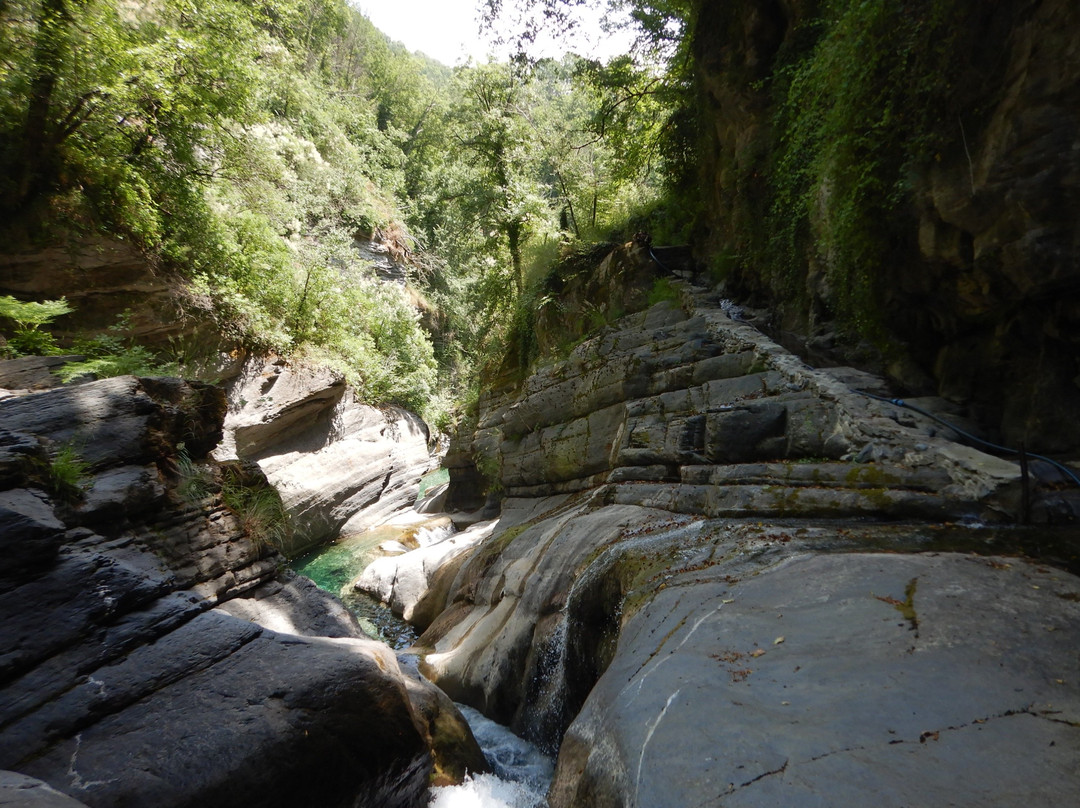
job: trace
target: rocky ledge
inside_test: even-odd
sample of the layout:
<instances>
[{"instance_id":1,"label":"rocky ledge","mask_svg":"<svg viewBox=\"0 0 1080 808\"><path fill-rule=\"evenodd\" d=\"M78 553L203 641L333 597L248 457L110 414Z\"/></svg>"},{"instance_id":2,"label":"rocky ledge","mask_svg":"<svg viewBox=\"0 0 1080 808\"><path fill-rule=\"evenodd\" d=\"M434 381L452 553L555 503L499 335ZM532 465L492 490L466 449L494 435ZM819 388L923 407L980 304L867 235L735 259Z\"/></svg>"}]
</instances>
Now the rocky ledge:
<instances>
[{"instance_id":1,"label":"rocky ledge","mask_svg":"<svg viewBox=\"0 0 1080 808\"><path fill-rule=\"evenodd\" d=\"M1044 486L1025 485L1020 465L964 446L938 421L854 391L885 393L880 381L849 369L814 370L695 290L687 289L682 305L663 304L626 318L515 385L508 385L482 399L475 429L451 449L452 500L476 508L478 484L489 487L488 508L502 496L498 523L457 538L467 549L426 549L386 561L367 583L400 609L432 621L418 643L423 671L449 693L560 754L549 802L555 806L752 805L1058 805L1080 789L1080 684L1074 651L1080 641L1080 579L1064 569L1070 556L1050 549L1063 528L1014 526L1024 514L1044 522L1073 518L1075 498L1052 468L1032 467ZM940 413L946 402L923 400L919 409ZM1056 565L1023 557L1021 549L1056 559ZM1075 531L1064 538L1075 562Z\"/></svg>"},{"instance_id":2,"label":"rocky ledge","mask_svg":"<svg viewBox=\"0 0 1080 808\"><path fill-rule=\"evenodd\" d=\"M257 462L281 497L292 518L295 533L285 551L290 557L343 534L372 528L415 501L421 477L438 464L430 449L428 426L414 414L395 406L379 408L359 403L341 375L327 369L298 366L285 361L254 358L244 363L238 375L227 384L228 410L224 424L224 438L214 455L221 460L240 458Z\"/></svg>"},{"instance_id":3,"label":"rocky ledge","mask_svg":"<svg viewBox=\"0 0 1080 808\"><path fill-rule=\"evenodd\" d=\"M220 389L177 380L124 377L4 399L0 406L0 599L0 768L38 779L89 806L231 804L258 805L422 805L434 766L449 774L484 765L458 714L439 693L402 668L387 646L365 639L352 619L302 579L281 578L281 556L251 531L250 515L224 506L222 468L206 456L219 441L226 402ZM7 791L31 793L21 780ZM245 479L259 483L257 471L247 467Z\"/></svg>"}]
</instances>

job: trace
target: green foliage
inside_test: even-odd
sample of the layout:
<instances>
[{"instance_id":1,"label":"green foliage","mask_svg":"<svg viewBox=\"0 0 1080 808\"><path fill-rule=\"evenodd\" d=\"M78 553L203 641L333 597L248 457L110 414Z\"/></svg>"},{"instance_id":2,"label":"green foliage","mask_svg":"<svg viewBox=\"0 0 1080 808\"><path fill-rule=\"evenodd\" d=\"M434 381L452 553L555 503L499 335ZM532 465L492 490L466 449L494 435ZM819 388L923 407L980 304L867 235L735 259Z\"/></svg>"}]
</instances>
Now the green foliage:
<instances>
[{"instance_id":1,"label":"green foliage","mask_svg":"<svg viewBox=\"0 0 1080 808\"><path fill-rule=\"evenodd\" d=\"M62 501L71 504L82 499L89 480L89 464L82 459L74 444L69 442L59 446L50 459L45 474L45 482L49 492Z\"/></svg>"},{"instance_id":2,"label":"green foliage","mask_svg":"<svg viewBox=\"0 0 1080 808\"><path fill-rule=\"evenodd\" d=\"M160 360L149 348L135 343L131 333L131 312L127 311L118 317L116 322L105 333L75 341L71 352L84 355L86 359L67 363L55 372L65 384L81 376L92 376L96 378L106 378L123 375L150 376L176 375L180 370L177 364Z\"/></svg>"},{"instance_id":3,"label":"green foliage","mask_svg":"<svg viewBox=\"0 0 1080 808\"><path fill-rule=\"evenodd\" d=\"M255 349L320 355L343 369L371 403L394 401L422 409L432 397L436 377L432 350L412 308L399 291L380 290L352 245L354 236L384 229L397 217L393 196L404 186L403 126L415 127L423 112L406 93L434 96L422 61L394 49L365 19L339 0L208 0L195 9L176 1L134 6L113 0L15 0L0 7L0 22L13 36L0 43L6 69L0 73L0 154L6 184L0 183L0 211L16 222L38 218L44 204L66 228L103 230L135 242L152 257L178 269L191 280L193 296L216 318L224 335ZM152 353L113 332L80 344L89 360L66 368L65 377L167 371ZM54 350L49 336L30 324L19 328L9 345L18 352Z\"/></svg>"},{"instance_id":4,"label":"green foliage","mask_svg":"<svg viewBox=\"0 0 1080 808\"><path fill-rule=\"evenodd\" d=\"M805 295L806 255L823 268L837 316L854 330L883 341L879 303L884 271L905 248L904 233L910 231L902 205L909 194L913 167L926 163L953 135L957 123L939 112L959 107L952 85L963 61L956 45L957 33L963 29L959 5L941 0L866 0L862 2L832 1L791 40L802 45L781 56L786 61L774 78L772 91L779 102L777 124L781 146L772 176L773 200L766 231L772 234L763 265L773 287L791 296Z\"/></svg>"},{"instance_id":5,"label":"green foliage","mask_svg":"<svg viewBox=\"0 0 1080 808\"><path fill-rule=\"evenodd\" d=\"M216 490L214 476L210 467L196 462L190 457L183 442L177 445L176 465L177 469L177 478L176 493L186 502L192 503L203 500Z\"/></svg>"},{"instance_id":6,"label":"green foliage","mask_svg":"<svg viewBox=\"0 0 1080 808\"><path fill-rule=\"evenodd\" d=\"M291 520L278 492L263 479L254 479L241 466L222 467L221 497L224 504L236 517L245 533L257 546L270 548L280 551L292 535Z\"/></svg>"},{"instance_id":7,"label":"green foliage","mask_svg":"<svg viewBox=\"0 0 1080 808\"><path fill-rule=\"evenodd\" d=\"M446 68L392 44L344 0L206 0L196 6L177 0L140 4L109 0L11 0L0 5L0 169L0 214L12 233L48 238L50 230L105 233L135 244L152 260L187 277L192 298L214 319L225 337L253 349L316 359L341 370L369 403L402 403L445 425L450 398L471 387L476 369L514 339L527 346L529 306L543 298L530 290L569 241L592 238L661 198L665 176L687 161L675 137L689 81L661 66L685 27L679 2L630 4L654 42L651 67L624 58L605 65L576 58ZM154 354L112 331L80 345L89 360L65 369L65 376L166 371ZM414 259L406 290L379 283L354 244L375 234ZM51 349L47 334L30 327L17 349ZM550 10L579 3L546 3Z\"/></svg>"},{"instance_id":8,"label":"green foliage","mask_svg":"<svg viewBox=\"0 0 1080 808\"><path fill-rule=\"evenodd\" d=\"M647 300L648 305L652 306L665 301L679 302L682 298L679 289L673 284L671 280L665 277L660 277L655 280Z\"/></svg>"},{"instance_id":9,"label":"green foliage","mask_svg":"<svg viewBox=\"0 0 1080 808\"><path fill-rule=\"evenodd\" d=\"M73 312L72 307L67 303L65 298L40 302L22 302L9 295L0 296L0 316L13 322L14 328L7 342L8 348L14 355L47 355L61 353L52 335L47 332L39 330L39 326L50 324L57 317Z\"/></svg>"}]
</instances>

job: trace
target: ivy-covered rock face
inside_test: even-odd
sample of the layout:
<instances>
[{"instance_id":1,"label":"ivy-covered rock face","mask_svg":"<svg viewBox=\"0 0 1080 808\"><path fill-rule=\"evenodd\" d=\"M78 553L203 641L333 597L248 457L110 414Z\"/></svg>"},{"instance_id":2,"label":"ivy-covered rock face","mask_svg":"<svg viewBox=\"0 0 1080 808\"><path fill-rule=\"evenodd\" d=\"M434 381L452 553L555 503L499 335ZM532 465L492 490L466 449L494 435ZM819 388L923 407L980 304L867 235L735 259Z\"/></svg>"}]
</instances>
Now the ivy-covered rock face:
<instances>
[{"instance_id":1,"label":"ivy-covered rock face","mask_svg":"<svg viewBox=\"0 0 1080 808\"><path fill-rule=\"evenodd\" d=\"M703 164L714 269L732 291L773 304L782 323L813 338L839 331L842 344L871 343L894 378L911 389L930 387L949 398L966 402L1007 441L1054 451L1080 447L1080 427L1070 415L1080 404L1076 365L1078 308L1065 293L1080 281L1075 210L1080 152L1075 145L1080 99L1080 57L1075 46L1080 12L1066 0L985 4L973 0L742 2L698 1L693 31L706 139Z\"/></svg>"}]
</instances>

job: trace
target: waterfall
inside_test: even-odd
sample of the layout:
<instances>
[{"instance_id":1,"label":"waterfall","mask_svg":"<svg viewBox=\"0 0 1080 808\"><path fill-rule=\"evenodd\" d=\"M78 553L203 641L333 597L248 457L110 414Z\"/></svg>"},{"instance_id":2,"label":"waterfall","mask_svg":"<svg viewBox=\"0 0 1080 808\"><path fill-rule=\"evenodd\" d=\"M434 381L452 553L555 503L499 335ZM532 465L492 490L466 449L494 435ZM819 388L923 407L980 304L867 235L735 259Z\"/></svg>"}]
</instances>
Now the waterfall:
<instances>
[{"instance_id":1,"label":"waterfall","mask_svg":"<svg viewBox=\"0 0 1080 808\"><path fill-rule=\"evenodd\" d=\"M431 788L429 808L546 808L547 804L545 795L553 775L554 762L535 745L515 735L506 728L488 719L472 708L458 704L459 709L467 721L493 770L491 774L469 776L462 785Z\"/></svg>"}]
</instances>

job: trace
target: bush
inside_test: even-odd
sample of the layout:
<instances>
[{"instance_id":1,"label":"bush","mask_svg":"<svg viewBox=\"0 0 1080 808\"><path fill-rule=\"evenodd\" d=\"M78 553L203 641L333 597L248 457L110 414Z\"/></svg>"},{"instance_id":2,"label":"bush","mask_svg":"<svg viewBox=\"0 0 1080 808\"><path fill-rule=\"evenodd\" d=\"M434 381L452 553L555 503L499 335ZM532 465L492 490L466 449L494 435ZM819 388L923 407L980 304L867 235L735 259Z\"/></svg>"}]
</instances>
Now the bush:
<instances>
[{"instance_id":1,"label":"bush","mask_svg":"<svg viewBox=\"0 0 1080 808\"><path fill-rule=\"evenodd\" d=\"M259 547L269 547L280 552L292 534L291 520L278 492L263 479L259 479L245 470L241 464L222 467L223 477L221 495L223 503L237 518L246 535Z\"/></svg>"},{"instance_id":2,"label":"bush","mask_svg":"<svg viewBox=\"0 0 1080 808\"><path fill-rule=\"evenodd\" d=\"M72 312L73 308L67 303L65 298L40 302L22 302L9 295L0 297L0 316L14 322L14 328L7 342L8 352L16 356L59 354L60 350L51 334L39 330L39 326L50 324L55 318Z\"/></svg>"},{"instance_id":3,"label":"bush","mask_svg":"<svg viewBox=\"0 0 1080 808\"><path fill-rule=\"evenodd\" d=\"M45 482L49 491L61 501L71 503L81 500L89 481L89 464L83 460L72 443L65 443L59 447L50 460L45 475Z\"/></svg>"},{"instance_id":4,"label":"bush","mask_svg":"<svg viewBox=\"0 0 1080 808\"><path fill-rule=\"evenodd\" d=\"M83 375L105 378L123 375L150 376L174 375L180 372L176 363L163 362L147 347L135 344L131 337L131 311L125 311L105 333L89 338L76 340L72 351L87 356L85 360L69 362L55 372L65 384Z\"/></svg>"}]
</instances>

